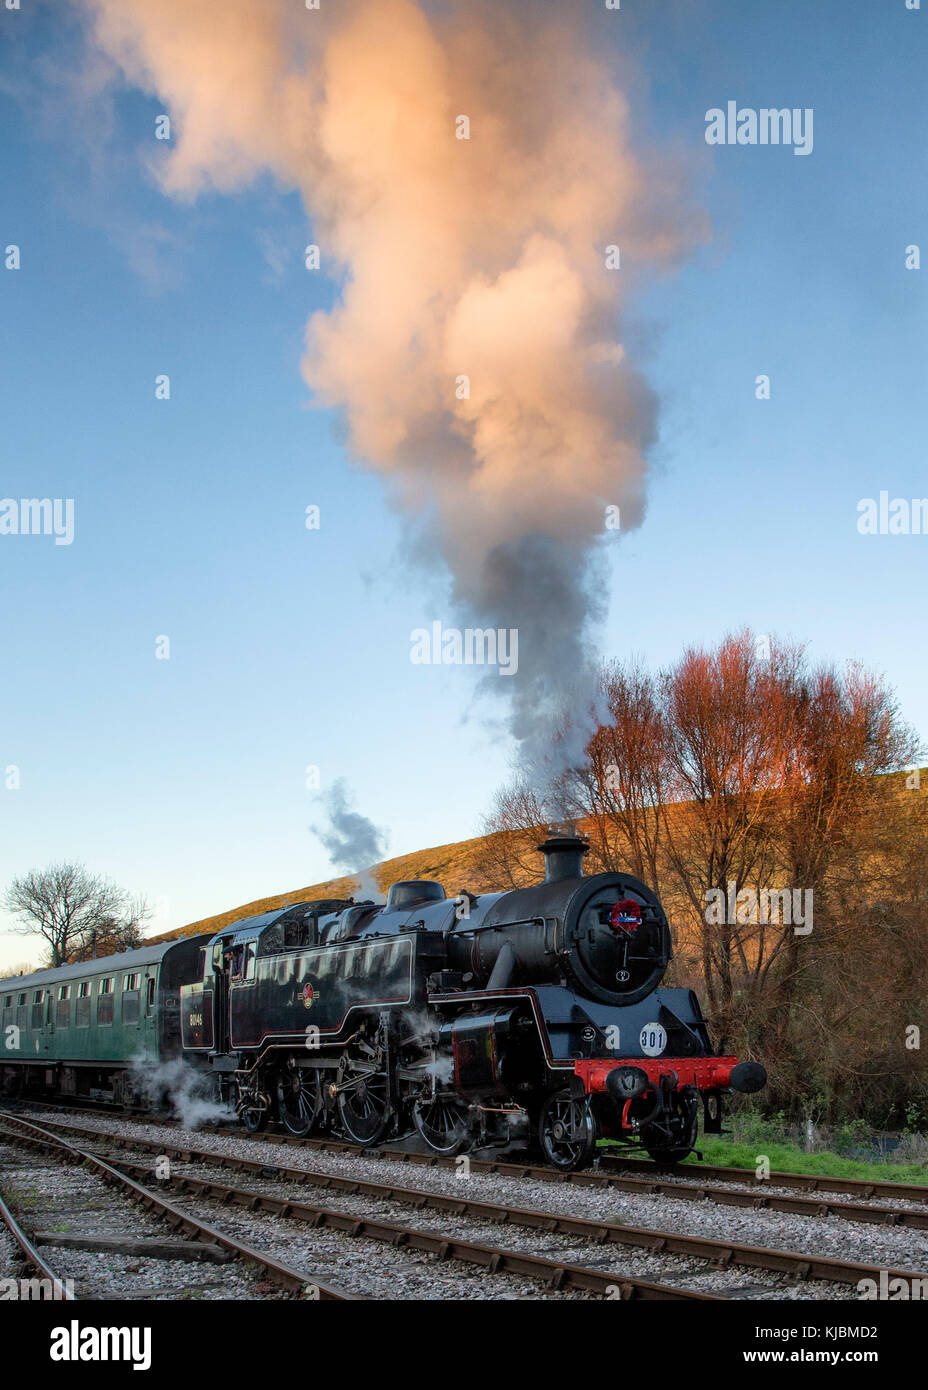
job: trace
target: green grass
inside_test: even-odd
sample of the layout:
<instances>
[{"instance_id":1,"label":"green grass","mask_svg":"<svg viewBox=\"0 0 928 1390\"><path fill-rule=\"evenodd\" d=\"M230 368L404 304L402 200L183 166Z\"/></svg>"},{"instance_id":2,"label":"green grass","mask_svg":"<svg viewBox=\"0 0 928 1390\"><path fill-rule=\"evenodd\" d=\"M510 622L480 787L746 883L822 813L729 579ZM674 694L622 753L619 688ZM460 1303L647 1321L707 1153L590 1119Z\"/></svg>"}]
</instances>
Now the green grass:
<instances>
[{"instance_id":1,"label":"green grass","mask_svg":"<svg viewBox=\"0 0 928 1390\"><path fill-rule=\"evenodd\" d=\"M873 1181L928 1184L928 1166L922 1164L866 1161L846 1158L827 1150L808 1153L791 1144L758 1139L751 1142L733 1142L723 1137L701 1135L697 1143L706 1164L754 1170L761 1154L768 1159L771 1171L789 1172L836 1178L849 1178ZM699 1163L691 1156L683 1165L699 1167Z\"/></svg>"},{"instance_id":2,"label":"green grass","mask_svg":"<svg viewBox=\"0 0 928 1390\"><path fill-rule=\"evenodd\" d=\"M8 1204L17 1208L29 1211L41 1205L43 1198L38 1188L21 1189L11 1186L3 1190L3 1195Z\"/></svg>"},{"instance_id":3,"label":"green grass","mask_svg":"<svg viewBox=\"0 0 928 1390\"><path fill-rule=\"evenodd\" d=\"M758 1155L763 1153L769 1160L771 1169L838 1178L842 1177L878 1181L928 1184L928 1168L924 1164L871 1161L847 1158L827 1150L808 1153L789 1143L735 1142L716 1136L700 1136L699 1147L707 1163L749 1169L756 1168Z\"/></svg>"}]
</instances>

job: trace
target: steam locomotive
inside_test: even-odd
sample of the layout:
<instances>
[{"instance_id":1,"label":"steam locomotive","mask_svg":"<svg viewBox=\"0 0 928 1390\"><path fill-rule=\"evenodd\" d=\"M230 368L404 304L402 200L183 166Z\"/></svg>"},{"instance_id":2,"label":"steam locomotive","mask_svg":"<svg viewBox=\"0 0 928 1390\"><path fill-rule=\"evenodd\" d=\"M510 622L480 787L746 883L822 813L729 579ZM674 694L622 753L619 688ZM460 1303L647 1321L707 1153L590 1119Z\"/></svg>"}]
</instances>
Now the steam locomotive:
<instances>
[{"instance_id":1,"label":"steam locomotive","mask_svg":"<svg viewBox=\"0 0 928 1390\"><path fill-rule=\"evenodd\" d=\"M159 1102L158 1079L184 1058L253 1133L275 1118L296 1136L327 1128L362 1146L416 1131L430 1150L449 1156L467 1148L539 1148L550 1164L567 1171L590 1163L600 1135L644 1150L664 1166L679 1162L695 1145L701 1104L705 1131L720 1131L724 1093L757 1091L767 1080L762 1065L713 1054L705 1018L692 990L659 988L672 952L664 908L649 887L625 873L583 874L587 842L571 830L555 829L539 847L545 862L544 882L513 892L447 895L439 882L419 880L394 883L384 904L338 900L304 902L235 923L221 931L0 981L0 1088L6 1094L84 1096L120 1105Z\"/></svg>"},{"instance_id":2,"label":"steam locomotive","mask_svg":"<svg viewBox=\"0 0 928 1390\"><path fill-rule=\"evenodd\" d=\"M677 1163L695 1147L701 1103L705 1131L720 1131L724 1093L757 1091L767 1077L759 1063L713 1055L705 1018L692 990L659 988L671 956L670 932L660 900L645 884L625 873L583 874L586 839L556 827L539 848L545 863L544 882L521 890L447 898L442 885L426 879L393 884L385 904L339 900L305 902L233 924L206 942L201 977L178 989L182 1053L211 1071L248 1130L257 1132L275 1117L295 1136L328 1128L365 1147L415 1130L430 1150L447 1156L468 1148L539 1148L547 1161L565 1172L590 1164L600 1135L646 1151L663 1166Z\"/></svg>"}]
</instances>

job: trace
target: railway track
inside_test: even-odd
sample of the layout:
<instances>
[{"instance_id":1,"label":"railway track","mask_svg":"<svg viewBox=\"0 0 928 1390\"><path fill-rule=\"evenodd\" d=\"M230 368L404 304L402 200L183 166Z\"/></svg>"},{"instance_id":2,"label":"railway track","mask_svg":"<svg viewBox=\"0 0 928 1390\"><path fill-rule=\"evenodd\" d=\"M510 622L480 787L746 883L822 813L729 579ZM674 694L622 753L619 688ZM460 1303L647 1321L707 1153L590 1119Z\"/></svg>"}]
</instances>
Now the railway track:
<instances>
[{"instance_id":1,"label":"railway track","mask_svg":"<svg viewBox=\"0 0 928 1390\"><path fill-rule=\"evenodd\" d=\"M857 1197L864 1201L872 1197L920 1202L928 1205L928 1184L910 1184L774 1171L765 1179L757 1178L752 1170L699 1163L685 1163L676 1170L676 1175L683 1179L719 1181L743 1184L759 1189L766 1186L786 1187L801 1192L843 1194ZM607 1151L599 1160L602 1171L635 1173L639 1170L660 1172L655 1165L646 1161L613 1157Z\"/></svg>"},{"instance_id":2,"label":"railway track","mask_svg":"<svg viewBox=\"0 0 928 1390\"><path fill-rule=\"evenodd\" d=\"M726 1206L778 1212L791 1215L830 1216L853 1221L928 1230L928 1190L913 1185L836 1180L832 1189L830 1179L772 1172L766 1181L740 1169L686 1166L673 1176L662 1175L656 1165L636 1160L606 1164L597 1169L565 1174L551 1167L501 1160L468 1159L470 1172L534 1180L577 1187L597 1187L642 1196L662 1196L697 1202L709 1201ZM406 1163L412 1166L454 1169L459 1160L385 1145L362 1151L356 1145L332 1138L299 1138L284 1133L266 1132L251 1137L269 1143L337 1154ZM889 1207L867 1202L828 1202L820 1197L774 1194L768 1190L779 1186L801 1188L811 1193L838 1192L919 1201L925 1210ZM718 1187L701 1180L714 1174L741 1185L732 1188ZM229 1130L214 1126L201 1128L201 1133L227 1137Z\"/></svg>"},{"instance_id":3,"label":"railway track","mask_svg":"<svg viewBox=\"0 0 928 1390\"><path fill-rule=\"evenodd\" d=\"M567 1174L550 1167L521 1161L469 1159L472 1171L582 1186L607 1185L617 1190L687 1198L683 1186L698 1182L697 1200L711 1199L722 1191L724 1205L754 1207L767 1189L778 1186L798 1193L843 1195L857 1197L863 1205L872 1199L913 1201L928 1206L928 1184L911 1184L774 1171L762 1180L751 1170L699 1163L683 1163L670 1175L649 1160L625 1158L600 1150L597 1168ZM224 1126L200 1126L199 1133L255 1139L270 1143L367 1158L383 1158L416 1166L453 1167L458 1160L387 1144L360 1150L356 1144L329 1136L301 1138L282 1131L269 1130L254 1134ZM26 1101L16 1101L17 1106L126 1119L175 1129L180 1123L140 1111L126 1114L103 1102L87 1105ZM797 1214L841 1214L838 1205L810 1201L808 1206L769 1206L773 1210ZM735 1191L725 1191L708 1185L717 1182L736 1184ZM928 1223L898 1221L886 1224L907 1224L928 1230ZM848 1219L877 1221L878 1217L863 1214ZM750 1195L737 1192L738 1186L752 1189Z\"/></svg>"},{"instance_id":4,"label":"railway track","mask_svg":"<svg viewBox=\"0 0 928 1390\"><path fill-rule=\"evenodd\" d=\"M392 1248L414 1251L477 1266L492 1275L517 1276L539 1281L550 1291L579 1291L617 1300L717 1301L716 1295L603 1271L563 1260L553 1260L539 1254L506 1249L393 1222L349 1214L315 1204L272 1198L268 1194L172 1173L169 1184L182 1192L223 1204L244 1207L248 1212L267 1214L388 1244ZM22 1142L47 1147L57 1141L65 1148L118 1176L138 1190L147 1191L136 1179L150 1174L150 1165L108 1162L99 1155L66 1143L56 1132L0 1112L0 1119L20 1127ZM189 1151L151 1140L119 1139L103 1131L80 1130L121 1148L136 1147L165 1156ZM216 1230L169 1203L158 1193L149 1195L184 1223L193 1223L225 1241ZM309 1181L313 1176L302 1170L293 1170ZM346 1181L345 1188L359 1189L359 1183ZM193 1151L199 1161L205 1161L205 1154ZM549 1219L543 1228L548 1235L552 1226ZM415 1201L411 1204L420 1210L426 1203ZM460 1204L450 1202L445 1210L451 1210ZM0 1136L11 1134L0 1125ZM267 1165L255 1164L257 1170Z\"/></svg>"},{"instance_id":5,"label":"railway track","mask_svg":"<svg viewBox=\"0 0 928 1390\"><path fill-rule=\"evenodd\" d=\"M831 1193L860 1197L862 1214L867 1209L862 1205L872 1198L924 1203L928 1215L928 1185L878 1182L771 1171L768 1179L760 1179L750 1170L699 1164L682 1164L671 1176L648 1160L612 1158L609 1154L599 1157L599 1168L564 1174L553 1167L517 1161L469 1159L472 1171L582 1186L600 1185L623 1191L687 1197L682 1190L689 1182L698 1182L697 1200L720 1198L725 1205L764 1206L763 1193L773 1186L811 1194ZM297 1146L327 1152L381 1158L429 1167L454 1167L458 1160L384 1144L368 1150L359 1150L356 1144L330 1137L301 1138L282 1132L269 1131L249 1136L269 1143ZM770 1209L797 1214L840 1214L844 1204L826 1204L810 1199L806 1204L784 1205L797 1199L781 1198L782 1205L770 1205ZM228 1136L229 1128L209 1126L200 1129L204 1133ZM716 1180L738 1184L734 1190L709 1186ZM861 1215L848 1219L877 1220L876 1216ZM928 1220L909 1224L928 1229ZM738 1187L754 1189L749 1193L739 1192ZM874 1206L873 1211L886 1211Z\"/></svg>"},{"instance_id":6,"label":"railway track","mask_svg":"<svg viewBox=\"0 0 928 1390\"><path fill-rule=\"evenodd\" d=\"M14 1242L22 1258L28 1266L34 1269L39 1278L45 1282L53 1300L74 1301L74 1295L67 1283L58 1276L19 1223L5 1200L0 1196L0 1219Z\"/></svg>"},{"instance_id":7,"label":"railway track","mask_svg":"<svg viewBox=\"0 0 928 1390\"><path fill-rule=\"evenodd\" d=\"M768 1188L780 1186L780 1177L803 1176L771 1174L768 1181L742 1176L742 1183L751 1182L753 1189L718 1187L700 1180L706 1175L701 1168L693 1172L694 1183L689 1181L690 1173L681 1169L679 1177L660 1176L656 1166L628 1160L628 1169L644 1169L647 1176L635 1177L633 1171L587 1170L576 1173L562 1173L552 1168L504 1161L470 1159L470 1170L477 1173L527 1179L578 1187L595 1187L637 1195L671 1197L675 1199L778 1212L791 1215L834 1216L842 1219L928 1230L928 1193L917 1189L917 1198L910 1198L908 1185L884 1184L897 1192L874 1192L875 1184L862 1184L871 1195L920 1200L924 1210L888 1207L866 1202L828 1202L819 1197L792 1196L770 1193ZM374 1158L429 1167L455 1168L457 1160L383 1146L372 1150L358 1151L357 1146L330 1139L300 1139L284 1134L264 1134L259 1137L266 1142L306 1147L320 1151ZM718 1168L714 1171L727 1177L742 1170ZM211 1128L202 1132L223 1135L223 1129ZM813 1179L809 1191L830 1191L829 1187L815 1188Z\"/></svg>"},{"instance_id":8,"label":"railway track","mask_svg":"<svg viewBox=\"0 0 928 1390\"><path fill-rule=\"evenodd\" d=\"M830 1216L850 1221L928 1230L928 1186L874 1182L774 1172L766 1179L758 1179L752 1172L728 1167L685 1165L672 1175L662 1174L656 1165L639 1160L605 1158L600 1159L601 1168L566 1174L550 1167L510 1161L468 1159L471 1171L482 1174L535 1180L578 1187L600 1187L633 1195L656 1196L793 1215ZM248 1136L266 1143L433 1168L455 1168L458 1160L387 1145L360 1151L356 1145L332 1137L302 1138L274 1131ZM925 1209L889 1207L865 1200L869 1197L914 1201ZM845 1194L861 1198L855 1202L822 1200L826 1193ZM228 1137L228 1127L204 1126L200 1133ZM798 1195L786 1195L769 1191L777 1187L792 1188ZM738 1185L731 1187L715 1186L713 1176ZM164 1128L177 1128L176 1121L157 1120ZM132 1116L140 1123L154 1123L141 1116Z\"/></svg>"},{"instance_id":9,"label":"railway track","mask_svg":"<svg viewBox=\"0 0 928 1390\"><path fill-rule=\"evenodd\" d=\"M233 1238L178 1207L102 1158L71 1143L59 1134L8 1114L0 1114L0 1139L41 1151L82 1166L169 1226L172 1233L184 1236L183 1245L178 1247L178 1257L186 1261L196 1252L186 1248L195 1242L203 1245L203 1255L221 1250L259 1271L261 1277L281 1286L287 1293L324 1301L341 1301L357 1297ZM43 1264L43 1276L61 1284L36 1248L36 1238L29 1239L6 1208L13 1225L4 1220L29 1262ZM46 1242L65 1248L80 1248L89 1244L86 1235L70 1236L49 1231Z\"/></svg>"},{"instance_id":10,"label":"railway track","mask_svg":"<svg viewBox=\"0 0 928 1390\"><path fill-rule=\"evenodd\" d=\"M717 1268L746 1268L836 1284L855 1285L863 1278L880 1278L881 1266L794 1251L721 1240L549 1211L517 1207L464 1195L439 1192L271 1163L264 1157L244 1158L167 1140L114 1134L104 1130L90 1131L83 1125L81 1131L119 1149L139 1149L172 1157L180 1163L219 1167L291 1185L319 1187L327 1191L406 1205L421 1211L425 1210L568 1237L594 1247L621 1246L706 1262ZM220 1201L292 1218L391 1241L401 1239L397 1225L293 1199L292 1192L280 1196L174 1172L173 1182L182 1190L202 1193ZM471 1170L527 1176L537 1171L514 1165L471 1163ZM572 1176L586 1183L624 1188L623 1181L588 1173ZM891 1270L888 1277L914 1281L925 1276L916 1270ZM144 1164L122 1164L129 1171L144 1175L148 1170ZM566 1177L543 1168L537 1172L563 1181ZM415 1248L435 1249L435 1236L429 1236L427 1243ZM428 1166L454 1166L454 1159L444 1165L428 1157ZM822 1203L811 1202L816 1214L823 1214ZM571 1287L594 1288L590 1283L567 1284ZM394 1158L395 1154L377 1150L383 1158ZM331 1148L334 1141L317 1141L319 1145ZM888 1209L875 1208L884 1220ZM667 1184L677 1197L679 1185ZM809 1199L789 1198L790 1203Z\"/></svg>"}]
</instances>

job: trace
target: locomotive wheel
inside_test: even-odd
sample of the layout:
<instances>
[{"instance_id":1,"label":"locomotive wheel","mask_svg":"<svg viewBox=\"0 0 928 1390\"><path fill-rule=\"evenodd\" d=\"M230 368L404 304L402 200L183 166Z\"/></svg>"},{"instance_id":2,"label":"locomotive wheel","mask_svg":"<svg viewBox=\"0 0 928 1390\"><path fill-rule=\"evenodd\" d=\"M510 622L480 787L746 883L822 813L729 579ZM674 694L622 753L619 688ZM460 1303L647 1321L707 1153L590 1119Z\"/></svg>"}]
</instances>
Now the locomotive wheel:
<instances>
[{"instance_id":1,"label":"locomotive wheel","mask_svg":"<svg viewBox=\"0 0 928 1390\"><path fill-rule=\"evenodd\" d=\"M256 1133L265 1129L269 1118L269 1110L258 1092L256 1085L244 1085L236 1079L236 1110L243 1126L251 1133Z\"/></svg>"},{"instance_id":2,"label":"locomotive wheel","mask_svg":"<svg viewBox=\"0 0 928 1390\"><path fill-rule=\"evenodd\" d=\"M433 1100L415 1101L412 1114L416 1130L430 1148L445 1156L457 1154L468 1141L467 1107L453 1098L437 1097Z\"/></svg>"},{"instance_id":3,"label":"locomotive wheel","mask_svg":"<svg viewBox=\"0 0 928 1390\"><path fill-rule=\"evenodd\" d=\"M588 1165L594 1156L596 1140L596 1127L587 1098L574 1098L567 1090L549 1095L542 1106L538 1127L539 1138L545 1159L561 1171L574 1171Z\"/></svg>"},{"instance_id":4,"label":"locomotive wheel","mask_svg":"<svg viewBox=\"0 0 928 1390\"><path fill-rule=\"evenodd\" d=\"M338 1092L337 1104L341 1125L347 1136L357 1144L367 1146L377 1143L386 1131L390 1119L389 1086L386 1072L370 1071L349 1063L349 1068Z\"/></svg>"},{"instance_id":5,"label":"locomotive wheel","mask_svg":"<svg viewBox=\"0 0 928 1390\"><path fill-rule=\"evenodd\" d=\"M239 1116L244 1127L251 1133L257 1133L262 1131L266 1128L268 1121L268 1113L266 1107L251 1104L246 1102L239 1110Z\"/></svg>"},{"instance_id":6,"label":"locomotive wheel","mask_svg":"<svg viewBox=\"0 0 928 1390\"><path fill-rule=\"evenodd\" d=\"M685 1159L695 1146L698 1136L698 1096L687 1094L691 1088L687 1088L687 1093L676 1103L673 1121L674 1137L680 1140L677 1144L651 1148L647 1146L647 1140L645 1135L645 1146L652 1161L662 1170L670 1170Z\"/></svg>"},{"instance_id":7,"label":"locomotive wheel","mask_svg":"<svg viewBox=\"0 0 928 1390\"><path fill-rule=\"evenodd\" d=\"M651 1159L660 1170L665 1171L672 1170L692 1152L691 1148L675 1148L673 1149L648 1149L647 1151Z\"/></svg>"},{"instance_id":8,"label":"locomotive wheel","mask_svg":"<svg viewBox=\"0 0 928 1390\"><path fill-rule=\"evenodd\" d=\"M324 1111L323 1096L318 1072L294 1067L281 1074L277 1088L279 1116L288 1132L299 1137L307 1136L318 1124Z\"/></svg>"}]
</instances>

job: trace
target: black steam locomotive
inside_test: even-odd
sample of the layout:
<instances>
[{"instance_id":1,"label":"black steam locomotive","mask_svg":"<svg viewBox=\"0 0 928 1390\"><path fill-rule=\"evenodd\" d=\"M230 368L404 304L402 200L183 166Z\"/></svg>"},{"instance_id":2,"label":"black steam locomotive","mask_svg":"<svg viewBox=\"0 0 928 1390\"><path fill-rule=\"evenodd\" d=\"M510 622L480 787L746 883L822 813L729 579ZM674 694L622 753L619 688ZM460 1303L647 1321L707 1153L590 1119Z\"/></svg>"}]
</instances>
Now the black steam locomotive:
<instances>
[{"instance_id":1,"label":"black steam locomotive","mask_svg":"<svg viewBox=\"0 0 928 1390\"><path fill-rule=\"evenodd\" d=\"M670 932L661 902L641 881L620 872L583 876L584 838L558 831L539 846L546 865L545 882L521 890L447 898L441 884L421 879L393 884L385 904L335 900L303 903L234 924L208 941L202 979L179 990L183 1052L218 1074L220 1092L234 1104L246 1128L258 1132L275 1116L296 1136L328 1128L363 1146L415 1129L430 1149L446 1156L470 1147L539 1147L548 1162L568 1171L589 1164L601 1134L644 1149L660 1163L678 1163L695 1145L701 1100L706 1131L719 1132L724 1092L759 1090L767 1078L761 1065L713 1055L705 1019L692 990L658 988L671 956Z\"/></svg>"}]
</instances>

